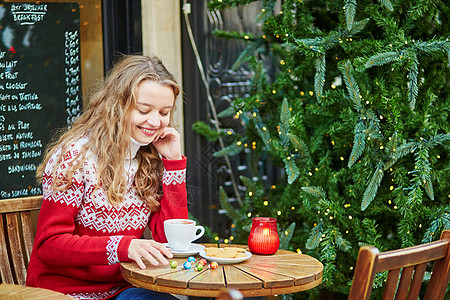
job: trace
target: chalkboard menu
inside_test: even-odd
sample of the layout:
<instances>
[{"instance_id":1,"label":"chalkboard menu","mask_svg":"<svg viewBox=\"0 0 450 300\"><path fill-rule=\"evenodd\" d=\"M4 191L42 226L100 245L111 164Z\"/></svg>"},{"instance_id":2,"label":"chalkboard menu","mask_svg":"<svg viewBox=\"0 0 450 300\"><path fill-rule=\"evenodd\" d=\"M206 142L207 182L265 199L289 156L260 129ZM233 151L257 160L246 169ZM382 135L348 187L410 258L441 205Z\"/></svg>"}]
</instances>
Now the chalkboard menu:
<instances>
[{"instance_id":1,"label":"chalkboard menu","mask_svg":"<svg viewBox=\"0 0 450 300\"><path fill-rule=\"evenodd\" d=\"M38 1L33 3L17 2L0 3L0 199L5 199L32 196L42 194L42 188L36 183L35 172L43 157L46 145L55 129L67 126L79 115L82 109L81 89L80 44L80 15L78 3L47 3Z\"/></svg>"}]
</instances>

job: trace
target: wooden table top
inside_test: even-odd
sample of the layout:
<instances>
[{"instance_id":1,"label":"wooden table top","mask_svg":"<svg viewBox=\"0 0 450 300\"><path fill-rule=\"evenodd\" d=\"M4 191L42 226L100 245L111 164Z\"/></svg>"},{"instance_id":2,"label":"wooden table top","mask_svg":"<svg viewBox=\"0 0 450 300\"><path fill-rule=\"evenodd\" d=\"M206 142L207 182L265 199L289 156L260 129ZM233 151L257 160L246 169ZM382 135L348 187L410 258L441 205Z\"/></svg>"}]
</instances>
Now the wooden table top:
<instances>
[{"instance_id":1,"label":"wooden table top","mask_svg":"<svg viewBox=\"0 0 450 300\"><path fill-rule=\"evenodd\" d=\"M44 299L56 300L59 299L63 300L64 299L68 300L73 298L58 292L50 290L39 288L29 287L21 285L9 284L2 283L0 286L0 299L9 300L27 300L31 299L35 300Z\"/></svg>"},{"instance_id":2,"label":"wooden table top","mask_svg":"<svg viewBox=\"0 0 450 300\"><path fill-rule=\"evenodd\" d=\"M279 250L273 255L254 255L242 263L230 265L221 265L216 269L211 269L207 267L198 273L192 269L185 270L180 267L188 258L172 258L178 262L177 269L172 269L169 265L154 267L147 262L147 269L143 270L139 268L135 262L121 263L121 270L124 279L135 286L172 294L205 297L217 297L224 288L232 288L237 289L246 297L275 295L293 293L310 289L320 284L322 280L323 266L318 260L310 256L285 250ZM241 245L220 245L221 247L245 247ZM203 244L208 247L217 246L212 244ZM202 257L195 255L196 260Z\"/></svg>"}]
</instances>

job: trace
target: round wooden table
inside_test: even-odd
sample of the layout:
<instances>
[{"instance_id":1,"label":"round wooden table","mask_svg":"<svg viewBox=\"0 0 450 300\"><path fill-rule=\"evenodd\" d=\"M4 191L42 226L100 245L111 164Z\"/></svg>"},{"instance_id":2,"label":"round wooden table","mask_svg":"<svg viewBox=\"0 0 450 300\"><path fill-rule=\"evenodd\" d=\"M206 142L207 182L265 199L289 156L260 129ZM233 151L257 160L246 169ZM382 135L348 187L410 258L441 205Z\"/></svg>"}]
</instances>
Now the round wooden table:
<instances>
[{"instance_id":1,"label":"round wooden table","mask_svg":"<svg viewBox=\"0 0 450 300\"><path fill-rule=\"evenodd\" d=\"M196 272L192 269L185 270L180 267L188 258L172 258L178 262L177 269L172 269L169 265L154 267L147 262L147 269L143 270L139 268L135 262L120 263L123 279L136 286L171 294L205 297L217 297L224 288L232 288L237 289L246 297L275 295L293 293L310 289L320 284L322 280L323 266L318 260L310 256L284 250L279 250L273 255L254 255L242 263L230 265L221 265L216 269L206 268L200 272ZM220 245L224 247L245 247L241 245ZM209 247L218 245L204 244ZM202 258L197 255L196 259Z\"/></svg>"},{"instance_id":2,"label":"round wooden table","mask_svg":"<svg viewBox=\"0 0 450 300\"><path fill-rule=\"evenodd\" d=\"M21 285L10 284L6 284L2 283L4 284L0 284L0 299L5 300L27 300L31 299L35 300L44 299L56 300L61 299L61 300L66 299L66 300L71 299L73 300L73 298L58 292L50 290L39 288L29 287Z\"/></svg>"}]
</instances>

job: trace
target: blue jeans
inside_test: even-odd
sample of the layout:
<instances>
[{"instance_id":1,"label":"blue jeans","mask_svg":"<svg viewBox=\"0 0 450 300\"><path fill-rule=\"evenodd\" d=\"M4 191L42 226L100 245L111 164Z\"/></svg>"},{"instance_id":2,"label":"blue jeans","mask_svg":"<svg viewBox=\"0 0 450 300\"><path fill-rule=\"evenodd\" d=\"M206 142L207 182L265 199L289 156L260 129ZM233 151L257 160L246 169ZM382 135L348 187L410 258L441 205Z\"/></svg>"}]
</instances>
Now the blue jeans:
<instances>
[{"instance_id":1,"label":"blue jeans","mask_svg":"<svg viewBox=\"0 0 450 300\"><path fill-rule=\"evenodd\" d=\"M139 288L134 287L126 289L122 292L117 296L116 296L115 300L149 300L147 299L156 300L177 300L179 299L173 296L174 295L159 292L145 289L143 288Z\"/></svg>"}]
</instances>

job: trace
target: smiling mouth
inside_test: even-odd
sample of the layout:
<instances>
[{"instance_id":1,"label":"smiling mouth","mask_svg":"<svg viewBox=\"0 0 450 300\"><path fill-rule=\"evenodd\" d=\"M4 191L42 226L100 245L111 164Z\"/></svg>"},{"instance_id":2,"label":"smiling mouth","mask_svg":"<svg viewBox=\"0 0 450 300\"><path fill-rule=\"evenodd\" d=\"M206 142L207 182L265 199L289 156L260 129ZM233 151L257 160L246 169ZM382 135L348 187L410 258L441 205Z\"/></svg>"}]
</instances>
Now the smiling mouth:
<instances>
[{"instance_id":1,"label":"smiling mouth","mask_svg":"<svg viewBox=\"0 0 450 300\"><path fill-rule=\"evenodd\" d=\"M145 134L150 136L154 134L156 131L156 129L146 129L148 128L139 127L140 130Z\"/></svg>"}]
</instances>

